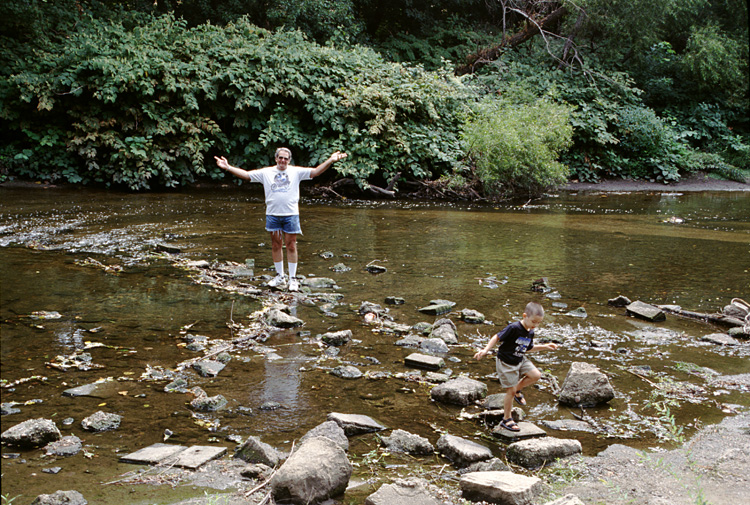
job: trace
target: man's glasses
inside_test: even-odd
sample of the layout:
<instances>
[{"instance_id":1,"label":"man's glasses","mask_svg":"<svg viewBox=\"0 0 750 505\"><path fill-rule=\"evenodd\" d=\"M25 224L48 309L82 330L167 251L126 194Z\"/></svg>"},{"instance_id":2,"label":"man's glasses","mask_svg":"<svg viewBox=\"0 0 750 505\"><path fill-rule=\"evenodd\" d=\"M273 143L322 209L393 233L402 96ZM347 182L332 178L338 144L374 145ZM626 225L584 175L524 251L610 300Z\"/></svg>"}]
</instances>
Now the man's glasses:
<instances>
[{"instance_id":1,"label":"man's glasses","mask_svg":"<svg viewBox=\"0 0 750 505\"><path fill-rule=\"evenodd\" d=\"M276 158L279 160L284 160L289 161L290 159L289 157L279 156Z\"/></svg>"}]
</instances>

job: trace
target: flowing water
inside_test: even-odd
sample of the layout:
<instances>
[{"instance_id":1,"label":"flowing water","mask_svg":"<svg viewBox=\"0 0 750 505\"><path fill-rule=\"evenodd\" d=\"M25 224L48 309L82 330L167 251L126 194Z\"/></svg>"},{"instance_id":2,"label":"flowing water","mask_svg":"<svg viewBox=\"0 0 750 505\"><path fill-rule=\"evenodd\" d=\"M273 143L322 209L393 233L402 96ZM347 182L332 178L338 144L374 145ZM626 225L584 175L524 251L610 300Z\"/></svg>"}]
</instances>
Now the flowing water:
<instances>
[{"instance_id":1,"label":"flowing water","mask_svg":"<svg viewBox=\"0 0 750 505\"><path fill-rule=\"evenodd\" d=\"M43 451L3 447L2 494L27 504L38 494L77 488L93 503L164 503L203 492L193 486L103 486L134 467L117 462L119 456L163 440L165 428L175 433L169 443L234 446L227 435L254 436L285 451L306 431L324 421L329 411L368 415L391 429L399 428L427 437L434 445L442 432L478 440L502 456L503 450L480 423L458 419L462 408L431 402L428 384L396 376L405 372L404 357L416 350L393 345L399 338L365 322L356 310L364 300L382 305L395 322L409 325L436 320L417 311L436 298L456 302L451 318L457 324L460 342L444 358L453 375L463 374L487 382L490 394L500 393L491 358L477 363L471 356L495 332L519 316L528 300L541 301L548 314L537 336L559 341L559 350L530 356L549 377L527 392L529 420L536 423L584 416L603 429L597 434L564 431L552 435L581 439L585 454L593 455L615 442L642 448L667 446L699 425L718 422L730 411L750 408L750 395L743 388L716 382L716 378L750 372L750 342L728 347L705 343L699 337L727 329L671 315L662 323L650 323L625 316L624 309L609 307L606 300L619 295L656 304L673 304L697 312L718 312L735 297L750 299L750 193L560 193L521 205L482 206L408 201L391 202L303 200L299 274L334 278L343 297L335 306L296 302L294 296L281 296L305 327L275 332L264 343L282 357L275 360L253 351L237 352L217 378L203 378L189 371L190 386L201 386L209 395L222 394L230 401L224 410L196 417L188 405L192 395L162 392L166 381L140 380L146 369L169 369L199 354L185 349L185 332L228 341L233 335L227 323L249 324L248 316L263 308L264 297L251 297L200 284L155 248L163 242L179 247L179 258L240 263L253 258L256 277L270 273L270 239L265 231L262 195L253 189L224 186L165 193L125 194L87 189L0 188L0 257L3 402L21 411L2 417L2 431L28 418L53 418L64 435L75 434L83 440L85 451L67 459L43 457ZM557 405L550 376L562 384L572 361L592 362L608 375L618 395L608 406L583 411ZM350 328L354 338L335 358L322 360L316 334ZM123 419L120 429L94 435L81 430L80 420L99 410L121 414ZM105 345L86 349L97 368L86 371L51 368L57 357L83 351L88 342ZM61 391L109 377L113 379L111 392L97 397L66 397ZM363 372L385 372L388 378L345 380L328 373L340 363L357 365ZM356 461L379 447L372 434L353 439L349 457ZM464 324L457 313L466 308L485 314L488 324ZM545 294L531 291L532 282L545 276L555 290ZM374 276L364 269L372 261L388 269ZM104 265L123 267L120 273L104 271L88 258ZM387 295L404 298L404 305L385 305ZM58 319L30 317L42 311L59 313ZM279 402L280 410L259 409L267 401ZM352 269L338 274L330 268L340 262ZM582 306L585 319L567 314ZM60 466L57 475L41 471Z\"/></svg>"}]
</instances>

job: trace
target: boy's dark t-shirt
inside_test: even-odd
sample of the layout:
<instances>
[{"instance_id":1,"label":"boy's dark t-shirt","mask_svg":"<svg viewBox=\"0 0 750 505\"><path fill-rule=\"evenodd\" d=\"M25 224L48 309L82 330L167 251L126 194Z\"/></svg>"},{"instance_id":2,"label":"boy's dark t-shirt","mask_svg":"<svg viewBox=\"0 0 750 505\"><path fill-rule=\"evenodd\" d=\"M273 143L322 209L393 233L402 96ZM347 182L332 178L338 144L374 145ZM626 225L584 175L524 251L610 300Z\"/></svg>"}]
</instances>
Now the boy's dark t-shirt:
<instances>
[{"instance_id":1,"label":"boy's dark t-shirt","mask_svg":"<svg viewBox=\"0 0 750 505\"><path fill-rule=\"evenodd\" d=\"M519 320L508 325L498 333L498 344L497 358L510 365L516 365L520 364L524 357L525 353L533 347L534 329L528 331Z\"/></svg>"}]
</instances>

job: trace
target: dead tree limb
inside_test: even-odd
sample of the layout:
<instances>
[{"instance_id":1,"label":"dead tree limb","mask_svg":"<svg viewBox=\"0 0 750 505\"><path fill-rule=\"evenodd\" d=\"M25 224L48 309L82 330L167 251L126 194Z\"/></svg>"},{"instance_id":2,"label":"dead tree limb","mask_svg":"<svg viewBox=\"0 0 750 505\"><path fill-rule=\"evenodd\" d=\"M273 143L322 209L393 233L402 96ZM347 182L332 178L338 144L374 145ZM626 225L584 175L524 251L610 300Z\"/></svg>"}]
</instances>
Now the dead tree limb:
<instances>
[{"instance_id":1,"label":"dead tree limb","mask_svg":"<svg viewBox=\"0 0 750 505\"><path fill-rule=\"evenodd\" d=\"M546 35L553 35L549 29L560 21L569 12L567 6L562 6L555 10L545 17L537 21L534 17L519 9L504 6L504 20L506 11L512 11L527 19L522 30L508 38L503 37L501 44L481 50L467 57L467 63L456 70L456 75L463 75L468 73L472 73L485 63L496 60L505 49L515 47L529 40L540 33L546 39Z\"/></svg>"}]
</instances>

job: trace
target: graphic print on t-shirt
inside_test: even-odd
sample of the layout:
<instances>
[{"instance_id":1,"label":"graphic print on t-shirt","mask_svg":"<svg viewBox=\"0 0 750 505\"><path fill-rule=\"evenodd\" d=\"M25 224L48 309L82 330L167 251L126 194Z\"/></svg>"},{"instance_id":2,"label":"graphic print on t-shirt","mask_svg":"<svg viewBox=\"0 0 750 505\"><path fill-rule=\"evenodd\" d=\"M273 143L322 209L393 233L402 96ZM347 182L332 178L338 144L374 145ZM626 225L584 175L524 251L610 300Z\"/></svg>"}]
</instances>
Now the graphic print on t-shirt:
<instances>
[{"instance_id":1,"label":"graphic print on t-shirt","mask_svg":"<svg viewBox=\"0 0 750 505\"><path fill-rule=\"evenodd\" d=\"M516 346L514 354L517 358L523 358L524 355L531 343L531 338L527 337L520 337L515 340Z\"/></svg>"},{"instance_id":2,"label":"graphic print on t-shirt","mask_svg":"<svg viewBox=\"0 0 750 505\"><path fill-rule=\"evenodd\" d=\"M285 171L275 174L274 181L271 186L272 192L289 192L291 185L290 180L288 175Z\"/></svg>"}]
</instances>

